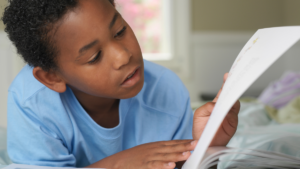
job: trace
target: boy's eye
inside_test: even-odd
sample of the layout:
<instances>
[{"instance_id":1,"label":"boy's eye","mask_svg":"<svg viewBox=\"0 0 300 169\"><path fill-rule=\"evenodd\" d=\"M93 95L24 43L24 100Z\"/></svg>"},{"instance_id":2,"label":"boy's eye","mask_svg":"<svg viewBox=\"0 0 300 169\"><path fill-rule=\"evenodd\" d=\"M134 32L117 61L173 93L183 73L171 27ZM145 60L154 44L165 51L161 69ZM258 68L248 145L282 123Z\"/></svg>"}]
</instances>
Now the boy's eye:
<instances>
[{"instance_id":1,"label":"boy's eye","mask_svg":"<svg viewBox=\"0 0 300 169\"><path fill-rule=\"evenodd\" d=\"M124 26L121 31L120 31L113 37L115 38L123 35L127 27L125 26Z\"/></svg>"},{"instance_id":2,"label":"boy's eye","mask_svg":"<svg viewBox=\"0 0 300 169\"><path fill-rule=\"evenodd\" d=\"M87 63L91 64L97 61L100 56L101 52L100 50L95 57L90 61Z\"/></svg>"}]
</instances>

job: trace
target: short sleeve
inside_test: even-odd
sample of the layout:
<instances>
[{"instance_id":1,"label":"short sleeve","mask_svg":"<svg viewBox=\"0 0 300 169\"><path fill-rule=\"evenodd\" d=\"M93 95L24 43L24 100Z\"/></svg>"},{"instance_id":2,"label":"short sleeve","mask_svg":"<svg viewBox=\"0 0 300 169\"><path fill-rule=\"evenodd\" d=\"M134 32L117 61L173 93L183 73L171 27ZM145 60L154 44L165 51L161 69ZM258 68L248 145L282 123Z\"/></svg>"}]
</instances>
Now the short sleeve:
<instances>
[{"instance_id":1,"label":"short sleeve","mask_svg":"<svg viewBox=\"0 0 300 169\"><path fill-rule=\"evenodd\" d=\"M164 108L160 108L165 112L168 112L173 115L179 118L179 122L176 122L177 127L176 131L173 136L172 140L183 139L192 139L193 116L193 112L191 108L191 106L189 92L179 77L173 72L171 70L165 69L161 76L157 86L157 90L161 92L157 92L156 96L163 99L157 101L161 103L164 103L162 104ZM159 103L156 104L159 105Z\"/></svg>"},{"instance_id":2,"label":"short sleeve","mask_svg":"<svg viewBox=\"0 0 300 169\"><path fill-rule=\"evenodd\" d=\"M47 128L39 118L36 111L35 113L30 107L18 102L17 94L13 92L9 92L8 97L8 122L7 133L8 137L7 144L8 153L13 163L21 164L36 165L44 166L63 167L73 167L76 165L76 161L75 157L71 154L64 144L61 138L54 132Z\"/></svg>"},{"instance_id":3,"label":"short sleeve","mask_svg":"<svg viewBox=\"0 0 300 169\"><path fill-rule=\"evenodd\" d=\"M182 103L185 107L183 115L181 119L181 121L175 134L173 138L173 140L193 139L192 135L193 119L193 112L190 105L190 99L189 97L185 98L185 102Z\"/></svg>"}]
</instances>

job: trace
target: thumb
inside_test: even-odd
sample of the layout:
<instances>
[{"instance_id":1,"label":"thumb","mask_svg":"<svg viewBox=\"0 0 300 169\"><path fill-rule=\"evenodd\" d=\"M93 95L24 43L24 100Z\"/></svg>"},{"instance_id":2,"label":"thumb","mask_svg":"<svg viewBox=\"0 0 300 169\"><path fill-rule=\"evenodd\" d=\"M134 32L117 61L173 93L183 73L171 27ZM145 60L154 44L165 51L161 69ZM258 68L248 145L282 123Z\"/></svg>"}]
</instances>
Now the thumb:
<instances>
[{"instance_id":1,"label":"thumb","mask_svg":"<svg viewBox=\"0 0 300 169\"><path fill-rule=\"evenodd\" d=\"M223 79L223 84L217 95L212 102L216 103L219 97L221 92L222 92L223 87L227 79L228 75L228 73L225 73Z\"/></svg>"}]
</instances>

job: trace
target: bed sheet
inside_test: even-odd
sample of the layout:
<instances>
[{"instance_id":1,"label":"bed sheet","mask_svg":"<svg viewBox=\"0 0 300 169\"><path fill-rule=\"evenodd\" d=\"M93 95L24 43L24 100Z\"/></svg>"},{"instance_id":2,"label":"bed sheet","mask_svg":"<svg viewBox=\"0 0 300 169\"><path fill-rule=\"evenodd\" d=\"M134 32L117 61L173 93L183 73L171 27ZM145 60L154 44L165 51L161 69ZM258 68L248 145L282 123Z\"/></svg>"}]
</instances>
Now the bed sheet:
<instances>
[{"instance_id":1,"label":"bed sheet","mask_svg":"<svg viewBox=\"0 0 300 169\"><path fill-rule=\"evenodd\" d=\"M245 103L241 102L241 109L239 115L239 123L238 128L236 133L227 146L230 147L248 149L256 149L283 153L295 157L300 158L300 124L280 124L271 119L268 115L265 109L265 105L261 103L257 102L253 102ZM223 159L229 160L234 159L239 159L244 157L237 155L230 155ZM219 164L218 169L226 168L225 165Z\"/></svg>"},{"instance_id":2,"label":"bed sheet","mask_svg":"<svg viewBox=\"0 0 300 169\"><path fill-rule=\"evenodd\" d=\"M283 137L290 136L300 136L300 124L280 124L271 119L268 115L265 109L265 105L261 103L257 102L253 102L247 103L241 102L241 109L239 115L239 123L238 128L236 133L229 143L227 147L248 148L253 148L257 147L266 142ZM300 146L299 142L298 143Z\"/></svg>"},{"instance_id":3,"label":"bed sheet","mask_svg":"<svg viewBox=\"0 0 300 169\"><path fill-rule=\"evenodd\" d=\"M6 129L1 127L0 128L0 168L2 168L6 165L10 164L11 162L8 156L6 146L6 137L7 139L6 133Z\"/></svg>"}]
</instances>

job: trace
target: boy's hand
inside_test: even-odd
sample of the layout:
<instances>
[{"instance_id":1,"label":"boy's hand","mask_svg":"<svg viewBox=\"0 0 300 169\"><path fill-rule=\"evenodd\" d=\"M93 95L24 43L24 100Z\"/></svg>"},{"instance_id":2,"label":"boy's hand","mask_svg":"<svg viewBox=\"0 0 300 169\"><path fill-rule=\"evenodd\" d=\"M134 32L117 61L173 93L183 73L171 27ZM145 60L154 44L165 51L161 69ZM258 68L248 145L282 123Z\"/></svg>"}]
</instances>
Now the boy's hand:
<instances>
[{"instance_id":1,"label":"boy's hand","mask_svg":"<svg viewBox=\"0 0 300 169\"><path fill-rule=\"evenodd\" d=\"M172 169L176 167L176 162L183 161L187 160L190 155L190 151L194 150L195 146L196 146L197 142L192 140L175 140L171 141L166 141L156 142L140 145L124 151L118 153L108 157L88 167L88 168L99 167L104 167L114 169Z\"/></svg>"},{"instance_id":2,"label":"boy's hand","mask_svg":"<svg viewBox=\"0 0 300 169\"><path fill-rule=\"evenodd\" d=\"M236 131L238 123L238 115L240 108L240 103L238 100L233 106L226 116L224 120L216 134L210 145L211 146L226 146ZM203 131L208 121L214 107L217 101L222 90L223 85L219 92L215 98L212 102L207 103L196 110L194 115L193 130L193 139L198 140L202 134ZM223 86L224 84L227 78L228 74L227 72L224 76L224 79Z\"/></svg>"}]
</instances>

